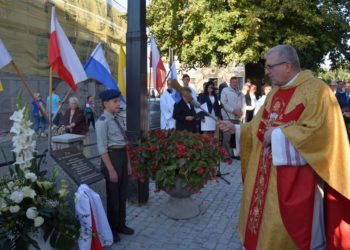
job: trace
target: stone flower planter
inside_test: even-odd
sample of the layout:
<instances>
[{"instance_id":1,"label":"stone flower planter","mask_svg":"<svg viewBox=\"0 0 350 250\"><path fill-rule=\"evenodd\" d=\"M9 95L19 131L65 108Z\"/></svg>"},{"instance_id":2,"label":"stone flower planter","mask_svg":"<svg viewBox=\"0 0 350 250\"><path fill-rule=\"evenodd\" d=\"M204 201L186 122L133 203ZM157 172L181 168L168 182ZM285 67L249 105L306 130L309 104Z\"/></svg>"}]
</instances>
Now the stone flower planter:
<instances>
[{"instance_id":1,"label":"stone flower planter","mask_svg":"<svg viewBox=\"0 0 350 250\"><path fill-rule=\"evenodd\" d=\"M169 196L168 202L164 204L161 210L163 214L170 218L175 219L189 219L197 216L200 212L199 206L191 199L191 195L195 193L194 190L186 188L181 187L179 179L177 179L174 188L168 191L167 192Z\"/></svg>"}]
</instances>

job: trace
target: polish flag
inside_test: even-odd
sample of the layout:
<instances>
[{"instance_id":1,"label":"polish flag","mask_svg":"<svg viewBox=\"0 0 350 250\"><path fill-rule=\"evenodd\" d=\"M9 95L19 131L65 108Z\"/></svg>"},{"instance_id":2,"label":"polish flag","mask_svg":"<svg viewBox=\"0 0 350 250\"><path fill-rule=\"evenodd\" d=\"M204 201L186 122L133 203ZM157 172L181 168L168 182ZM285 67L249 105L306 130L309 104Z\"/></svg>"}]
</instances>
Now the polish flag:
<instances>
[{"instance_id":1,"label":"polish flag","mask_svg":"<svg viewBox=\"0 0 350 250\"><path fill-rule=\"evenodd\" d=\"M87 79L87 76L81 63L78 57L59 23L55 15L55 7L52 7L51 25L51 29L49 49L49 66L51 66L53 71L63 80L68 83L71 88L75 91L77 88L76 84L83 81Z\"/></svg>"},{"instance_id":2,"label":"polish flag","mask_svg":"<svg viewBox=\"0 0 350 250\"><path fill-rule=\"evenodd\" d=\"M166 71L160 55L160 53L157 47L155 40L153 36L151 36L150 40L151 48L150 61L150 65L152 68L152 72L153 84L155 87L158 93L160 94L163 92L165 85Z\"/></svg>"}]
</instances>

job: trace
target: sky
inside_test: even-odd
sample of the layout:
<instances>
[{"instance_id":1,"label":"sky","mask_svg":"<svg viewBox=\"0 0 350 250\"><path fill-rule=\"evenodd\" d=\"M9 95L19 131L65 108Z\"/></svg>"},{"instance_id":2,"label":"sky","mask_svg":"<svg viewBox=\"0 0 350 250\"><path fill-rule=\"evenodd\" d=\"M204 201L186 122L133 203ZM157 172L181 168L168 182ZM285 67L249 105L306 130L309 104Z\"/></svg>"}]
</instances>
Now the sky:
<instances>
[{"instance_id":1,"label":"sky","mask_svg":"<svg viewBox=\"0 0 350 250\"><path fill-rule=\"evenodd\" d=\"M127 4L128 0L114 0L124 7L127 8ZM148 5L149 1L150 0L146 0L146 5Z\"/></svg>"},{"instance_id":2,"label":"sky","mask_svg":"<svg viewBox=\"0 0 350 250\"><path fill-rule=\"evenodd\" d=\"M127 8L127 4L128 0L117 0L118 3L124 7Z\"/></svg>"}]
</instances>

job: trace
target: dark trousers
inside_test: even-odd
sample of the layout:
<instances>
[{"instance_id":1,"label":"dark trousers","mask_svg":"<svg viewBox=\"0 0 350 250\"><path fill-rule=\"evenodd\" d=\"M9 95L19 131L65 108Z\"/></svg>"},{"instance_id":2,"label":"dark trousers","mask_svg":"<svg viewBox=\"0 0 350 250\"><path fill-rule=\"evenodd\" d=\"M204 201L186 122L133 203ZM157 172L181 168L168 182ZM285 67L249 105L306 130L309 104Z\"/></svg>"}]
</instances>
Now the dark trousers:
<instances>
[{"instance_id":1,"label":"dark trousers","mask_svg":"<svg viewBox=\"0 0 350 250\"><path fill-rule=\"evenodd\" d=\"M125 225L126 209L127 192L128 186L128 182L127 155L126 150L121 150L117 151L111 151L108 153L114 168L118 175L118 182L114 183L109 181L110 180L108 170L101 160L102 172L106 179L107 203L107 215L108 219L111 229L115 232L119 226Z\"/></svg>"},{"instance_id":2,"label":"dark trousers","mask_svg":"<svg viewBox=\"0 0 350 250\"><path fill-rule=\"evenodd\" d=\"M345 123L347 132L349 141L350 141L350 121L346 122Z\"/></svg>"},{"instance_id":3,"label":"dark trousers","mask_svg":"<svg viewBox=\"0 0 350 250\"><path fill-rule=\"evenodd\" d=\"M95 123L94 114L91 112L87 113L86 114L86 120L88 128L90 127L90 122L95 130Z\"/></svg>"}]
</instances>

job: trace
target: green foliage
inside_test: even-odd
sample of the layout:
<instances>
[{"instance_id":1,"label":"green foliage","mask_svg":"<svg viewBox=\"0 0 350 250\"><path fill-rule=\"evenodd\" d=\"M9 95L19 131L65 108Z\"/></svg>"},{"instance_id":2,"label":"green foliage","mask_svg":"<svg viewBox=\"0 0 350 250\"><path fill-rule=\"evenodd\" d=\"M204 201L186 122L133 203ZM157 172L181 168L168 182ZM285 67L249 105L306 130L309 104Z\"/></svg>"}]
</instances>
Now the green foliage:
<instances>
[{"instance_id":1,"label":"green foliage","mask_svg":"<svg viewBox=\"0 0 350 250\"><path fill-rule=\"evenodd\" d=\"M68 204L65 197L67 193L67 185L62 181L60 187L57 183L57 172L50 177L46 175L46 171L40 171L33 149L33 143L31 137L34 132L30 128L28 124L29 117L28 108L21 108L21 91L17 103L17 110L10 119L16 121L10 131L16 131L13 140L16 154L14 166L10 168L9 174L0 179L0 249L5 249L26 250L31 245L36 249L40 249L38 244L35 239L42 232L46 242L50 237L50 242L51 246L57 249L68 250L74 248L80 235L80 224Z\"/></svg>"},{"instance_id":2,"label":"green foliage","mask_svg":"<svg viewBox=\"0 0 350 250\"><path fill-rule=\"evenodd\" d=\"M350 73L348 69L342 67L342 68L331 70L324 70L320 72L319 72L318 76L325 82L329 84L332 82L330 81L337 80L350 81Z\"/></svg>"},{"instance_id":3,"label":"green foliage","mask_svg":"<svg viewBox=\"0 0 350 250\"><path fill-rule=\"evenodd\" d=\"M175 130L167 131L154 131L146 141L136 141L129 150L129 155L133 168L134 177L138 179L142 182L145 177L148 176L155 181L158 189L167 190L174 187L176 179L179 179L182 186L197 189L202 188L207 181L215 178L217 162L221 159L225 159L227 155L226 151L220 146L218 141L212 137L207 135L193 134L189 132L185 131L180 132Z\"/></svg>"},{"instance_id":4,"label":"green foliage","mask_svg":"<svg viewBox=\"0 0 350 250\"><path fill-rule=\"evenodd\" d=\"M334 65L341 60L350 61L350 48L347 42L350 37L350 1L344 0L337 1L317 0L287 0L283 1L261 0L180 0L151 0L147 12L147 22L164 56L170 46L174 49L174 54L179 56L179 60L187 67L218 65L226 65L233 62L256 63L263 58L268 49L278 44L287 43L293 45L298 50L303 68L317 69L328 52L330 53L330 59Z\"/></svg>"}]
</instances>

